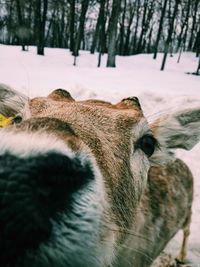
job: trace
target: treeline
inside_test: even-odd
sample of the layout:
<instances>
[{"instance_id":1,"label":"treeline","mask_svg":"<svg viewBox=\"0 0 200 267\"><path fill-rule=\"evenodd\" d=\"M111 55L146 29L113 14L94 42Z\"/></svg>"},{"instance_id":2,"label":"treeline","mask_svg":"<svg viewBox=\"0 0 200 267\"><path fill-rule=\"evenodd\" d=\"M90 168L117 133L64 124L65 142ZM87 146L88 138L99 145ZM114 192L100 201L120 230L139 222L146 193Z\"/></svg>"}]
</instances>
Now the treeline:
<instances>
[{"instance_id":1,"label":"treeline","mask_svg":"<svg viewBox=\"0 0 200 267\"><path fill-rule=\"evenodd\" d=\"M153 53L155 59L158 51L164 53L162 68L163 70L168 53L187 51L194 51L198 57L200 53L200 0L98 0L6 0L0 0L0 42L6 44L22 45L22 49L26 50L28 45L37 45L37 54L44 55L44 47L53 47L66 48L70 49L75 58L79 55L79 49L99 52L99 58L98 67L101 63L101 54L108 53L107 67L115 67L115 55L130 55L142 53Z\"/></svg>"}]
</instances>

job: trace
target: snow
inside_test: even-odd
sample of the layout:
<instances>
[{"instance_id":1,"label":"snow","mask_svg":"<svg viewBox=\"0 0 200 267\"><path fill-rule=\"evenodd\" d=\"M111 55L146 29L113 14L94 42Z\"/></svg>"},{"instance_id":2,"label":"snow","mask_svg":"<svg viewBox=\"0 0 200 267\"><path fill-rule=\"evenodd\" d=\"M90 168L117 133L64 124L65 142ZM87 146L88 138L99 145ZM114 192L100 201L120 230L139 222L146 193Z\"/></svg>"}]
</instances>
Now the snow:
<instances>
[{"instance_id":1,"label":"snow","mask_svg":"<svg viewBox=\"0 0 200 267\"><path fill-rule=\"evenodd\" d=\"M185 54L180 63L176 65L177 56L168 59L166 67L166 71L162 72L160 70L162 55L158 55L158 60L152 60L152 55L141 55L126 57L117 57L117 68L106 68L106 55L102 56L102 68L96 68L98 55L90 55L90 52L81 51L80 56L77 60L77 66L73 66L73 59L68 50L62 49L45 49L46 56L36 56L36 51L34 47L30 47L30 52L21 52L21 47L13 47L0 45L0 55L1 65L0 74L1 82L6 83L32 96L39 95L45 95L47 91L60 87L65 88L71 91L74 97L83 98L91 96L116 101L120 100L123 96L138 95L144 92L158 93L160 95L172 94L173 95L200 95L200 86L199 77L191 75L185 75L185 72L191 72L196 70L197 66L197 60L193 54Z\"/></svg>"},{"instance_id":2,"label":"snow","mask_svg":"<svg viewBox=\"0 0 200 267\"><path fill-rule=\"evenodd\" d=\"M82 51L77 59L77 66L73 66L73 59L68 50L45 48L45 57L36 55L36 47L29 47L29 52L22 52L20 47L0 45L0 82L7 84L31 97L41 95L46 95L52 90L58 88L66 88L75 99L98 98L114 102L118 101L127 96L138 96L149 121L160 112L166 112L180 105L199 105L200 101L200 77L186 74L186 72L195 72L198 60L193 53L184 53L179 64L177 64L178 54L173 57L168 57L165 71L161 72L160 69L162 58L160 53L157 60L153 60L151 55L140 55L125 57L117 57L117 68L106 68L106 54L102 58L102 67L97 69L98 54L92 55L88 52ZM195 187L192 224L187 260L190 262L192 267L200 267L200 232L199 228L200 222L200 169L198 160L200 155L200 143L192 151L188 152L181 150L177 152L178 156L184 160L190 167L195 177ZM167 249L174 255L177 254L182 238L181 233L179 233L170 243Z\"/></svg>"}]
</instances>

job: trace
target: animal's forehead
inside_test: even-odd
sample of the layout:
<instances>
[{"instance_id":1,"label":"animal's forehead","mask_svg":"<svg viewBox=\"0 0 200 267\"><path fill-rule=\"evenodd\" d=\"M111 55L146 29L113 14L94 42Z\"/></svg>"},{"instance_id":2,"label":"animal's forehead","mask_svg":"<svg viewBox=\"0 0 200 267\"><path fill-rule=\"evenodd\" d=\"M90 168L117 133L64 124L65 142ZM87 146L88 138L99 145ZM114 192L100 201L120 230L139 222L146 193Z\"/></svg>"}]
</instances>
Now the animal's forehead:
<instances>
[{"instance_id":1,"label":"animal's forehead","mask_svg":"<svg viewBox=\"0 0 200 267\"><path fill-rule=\"evenodd\" d=\"M52 117L61 119L65 121L71 117L75 119L82 118L84 122L87 118L94 122L99 121L105 122L106 119L107 122L123 122L132 124L136 122L142 118L143 114L138 101L136 98L130 98L124 99L120 102L116 104L112 104L108 102L100 100L94 100L76 101L72 100L68 101L62 101L52 98L54 99L48 98L50 97L45 98L39 97L41 98L35 98L30 101L30 105L31 115L34 117Z\"/></svg>"},{"instance_id":2,"label":"animal's forehead","mask_svg":"<svg viewBox=\"0 0 200 267\"><path fill-rule=\"evenodd\" d=\"M135 141L148 130L148 125L144 117L141 109L136 99L125 99L115 105L102 101L93 100L77 101L72 100L68 101L48 98L36 98L30 101L30 111L32 119L41 117L47 119L47 124L55 119L58 121L66 123L72 130L74 134L82 143L87 145L87 146L94 156L100 169L105 177L118 176L125 176L123 166L124 162L128 162L132 147L131 143ZM114 168L116 171L112 173Z\"/></svg>"}]
</instances>

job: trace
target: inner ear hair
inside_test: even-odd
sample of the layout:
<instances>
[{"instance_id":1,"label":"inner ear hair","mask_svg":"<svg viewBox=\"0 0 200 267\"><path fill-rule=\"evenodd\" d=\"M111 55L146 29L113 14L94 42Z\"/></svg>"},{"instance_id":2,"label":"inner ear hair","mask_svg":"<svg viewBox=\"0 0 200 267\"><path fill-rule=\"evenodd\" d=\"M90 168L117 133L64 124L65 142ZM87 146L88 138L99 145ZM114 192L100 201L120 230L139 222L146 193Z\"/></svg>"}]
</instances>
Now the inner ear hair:
<instances>
[{"instance_id":1,"label":"inner ear hair","mask_svg":"<svg viewBox=\"0 0 200 267\"><path fill-rule=\"evenodd\" d=\"M26 104L28 101L28 97L27 97L23 94L4 84L0 84L0 112L3 116L8 117L13 117L19 114L22 114Z\"/></svg>"},{"instance_id":2,"label":"inner ear hair","mask_svg":"<svg viewBox=\"0 0 200 267\"><path fill-rule=\"evenodd\" d=\"M173 161L173 152L177 149L182 148L180 149L191 150L200 140L200 108L194 107L189 108L173 112L168 114L162 115L153 122L150 126L153 133L160 145L160 149L156 151L151 159L154 163L158 161L167 162L172 159Z\"/></svg>"},{"instance_id":3,"label":"inner ear hair","mask_svg":"<svg viewBox=\"0 0 200 267\"><path fill-rule=\"evenodd\" d=\"M195 123L200 121L200 109L195 109L197 110L189 110L184 113L180 114L177 116L177 120L179 121L182 126L184 126L190 123Z\"/></svg>"}]
</instances>

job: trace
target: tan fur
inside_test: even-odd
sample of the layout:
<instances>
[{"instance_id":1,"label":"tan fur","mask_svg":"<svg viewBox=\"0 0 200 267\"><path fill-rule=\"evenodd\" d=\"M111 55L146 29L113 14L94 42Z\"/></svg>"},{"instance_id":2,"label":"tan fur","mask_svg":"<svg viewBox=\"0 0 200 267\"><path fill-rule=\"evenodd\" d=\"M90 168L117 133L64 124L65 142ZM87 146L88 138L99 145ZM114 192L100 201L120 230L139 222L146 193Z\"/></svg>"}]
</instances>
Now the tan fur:
<instances>
[{"instance_id":1,"label":"tan fur","mask_svg":"<svg viewBox=\"0 0 200 267\"><path fill-rule=\"evenodd\" d=\"M191 217L191 208L193 196L193 177L187 166L180 160L176 160L173 164L170 164L165 167L152 167L149 172L147 186L140 203L138 210L138 214L135 227L133 227L133 231L140 234L143 238L131 241L128 240L127 244L130 244L133 249L131 257L135 258L132 263L137 262L138 266L150 266L151 262L157 257L164 248L170 239L176 234L179 229L184 229L189 226ZM123 262L124 256L121 256L122 260L119 265L123 266ZM122 254L127 254L127 250L123 250ZM136 252L138 251L143 254L143 256ZM126 258L130 257L128 253ZM126 266L132 266L131 264Z\"/></svg>"},{"instance_id":2,"label":"tan fur","mask_svg":"<svg viewBox=\"0 0 200 267\"><path fill-rule=\"evenodd\" d=\"M95 159L102 175L110 210L105 216L109 216L108 221L112 222L112 226L107 226L106 230L102 229L102 239L110 231L114 237L116 245L115 249L116 259L112 266L125 267L141 267L150 266L153 261L160 253L171 238L176 234L179 229L184 229L189 227L193 194L193 177L187 166L181 160L177 160L165 166L151 167L147 176L149 165L145 156L134 149L134 145L139 138L150 129L144 117L137 98L131 98L125 99L115 105L104 101L92 100L76 102L69 93L58 89L46 97L35 98L29 101L29 114L25 114L26 120L17 127L17 131L43 131L52 133L67 143L69 147L76 151L87 149ZM136 162L137 152L141 155L140 162ZM140 172L140 179L136 178ZM138 168L136 172L134 163Z\"/></svg>"},{"instance_id":3,"label":"tan fur","mask_svg":"<svg viewBox=\"0 0 200 267\"><path fill-rule=\"evenodd\" d=\"M102 173L105 178L105 182L109 195L112 199L112 206L113 216L117 217L116 222L120 226L132 224L132 219L130 216L135 208L134 184L131 185L128 181L133 179L132 174L126 164L129 160L130 154L133 127L143 117L141 109L132 107L132 108L123 101L115 105L105 102L95 100L75 102L69 97L67 105L64 101L58 101L51 95L47 98L36 98L30 101L31 118L47 118L52 117L68 124L73 130L75 134L82 142L88 146L95 158ZM127 191L131 193L127 201L121 202L124 184L127 184ZM65 138L65 133L63 133L63 138ZM49 125L47 121L45 125Z\"/></svg>"}]
</instances>

